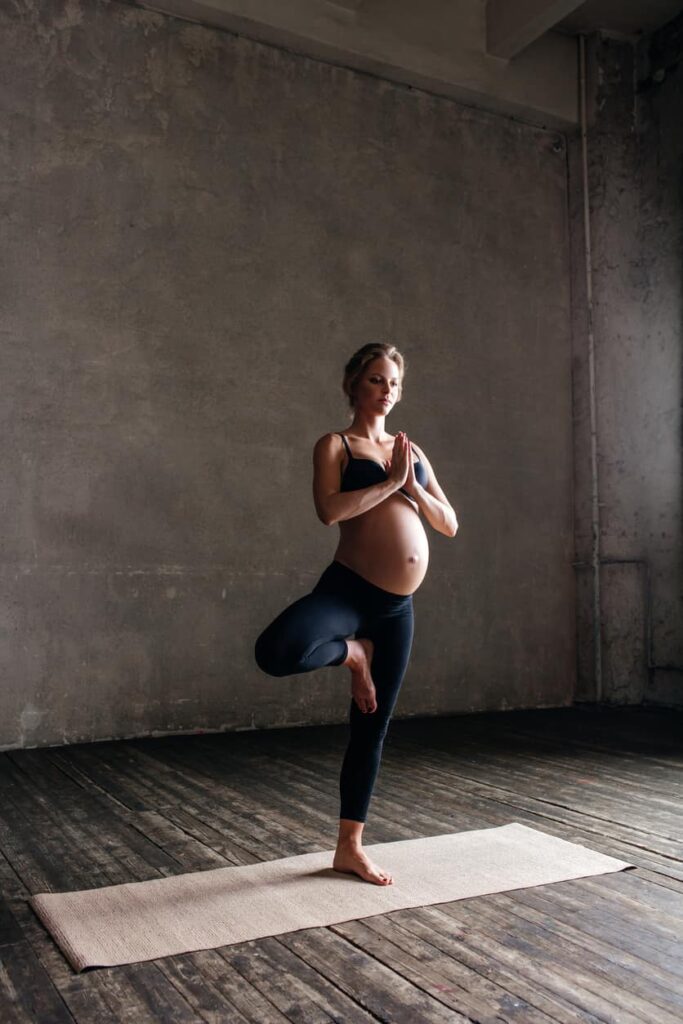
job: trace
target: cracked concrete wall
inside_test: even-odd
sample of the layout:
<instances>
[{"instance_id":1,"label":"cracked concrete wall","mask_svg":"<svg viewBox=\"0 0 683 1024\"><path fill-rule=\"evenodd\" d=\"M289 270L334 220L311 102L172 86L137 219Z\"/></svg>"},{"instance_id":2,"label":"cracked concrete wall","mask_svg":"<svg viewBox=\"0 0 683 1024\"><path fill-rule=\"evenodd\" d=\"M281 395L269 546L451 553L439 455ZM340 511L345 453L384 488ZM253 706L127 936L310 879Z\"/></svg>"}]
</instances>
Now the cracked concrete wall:
<instances>
[{"instance_id":1,"label":"cracked concrete wall","mask_svg":"<svg viewBox=\"0 0 683 1024\"><path fill-rule=\"evenodd\" d=\"M681 447L683 287L683 134L680 127L683 104L683 16L633 47L629 42L595 36L590 53L589 184L592 243L600 517L603 698L609 702L683 704L683 546L681 510L683 472ZM584 313L585 289L582 243L578 141L571 144L572 220L574 227L576 502L579 664L577 698L590 701L595 695L592 592L587 350Z\"/></svg>"},{"instance_id":2,"label":"cracked concrete wall","mask_svg":"<svg viewBox=\"0 0 683 1024\"><path fill-rule=\"evenodd\" d=\"M139 735L345 721L348 710L348 672L331 669L281 680L262 675L253 661L253 639L278 611L310 589L335 552L337 530L318 523L311 497L312 447L317 436L348 424L340 377L350 352L372 338L394 339L409 360L404 400L387 423L423 444L462 524L455 540L430 530L430 573L415 598L417 636L396 715L571 704L575 679L570 318L566 157L562 138L458 103L121 3L22 1L2 8L2 304L3 529L0 747L33 746Z\"/></svg>"}]
</instances>

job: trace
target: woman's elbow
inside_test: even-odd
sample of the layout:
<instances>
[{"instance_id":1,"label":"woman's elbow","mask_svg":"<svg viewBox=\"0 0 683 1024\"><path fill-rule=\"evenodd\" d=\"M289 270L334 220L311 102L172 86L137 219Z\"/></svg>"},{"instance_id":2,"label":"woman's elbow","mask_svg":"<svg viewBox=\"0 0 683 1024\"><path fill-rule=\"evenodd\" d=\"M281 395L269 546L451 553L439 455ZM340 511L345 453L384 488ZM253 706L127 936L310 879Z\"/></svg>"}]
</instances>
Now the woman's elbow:
<instances>
[{"instance_id":1,"label":"woman's elbow","mask_svg":"<svg viewBox=\"0 0 683 1024\"><path fill-rule=\"evenodd\" d=\"M331 526L334 524L334 520L329 509L320 507L316 507L316 512L319 519L323 525L327 526Z\"/></svg>"}]
</instances>

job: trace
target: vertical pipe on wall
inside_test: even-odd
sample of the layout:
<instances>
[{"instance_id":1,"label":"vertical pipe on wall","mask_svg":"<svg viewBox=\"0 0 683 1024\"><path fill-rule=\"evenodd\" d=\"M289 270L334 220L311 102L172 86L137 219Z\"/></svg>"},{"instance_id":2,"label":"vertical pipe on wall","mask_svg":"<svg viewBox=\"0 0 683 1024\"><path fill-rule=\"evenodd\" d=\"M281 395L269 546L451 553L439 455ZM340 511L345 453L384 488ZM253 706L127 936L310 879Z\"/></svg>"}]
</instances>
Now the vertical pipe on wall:
<instances>
[{"instance_id":1,"label":"vertical pipe on wall","mask_svg":"<svg viewBox=\"0 0 683 1024\"><path fill-rule=\"evenodd\" d=\"M596 394L595 373L595 355L593 323L592 268L588 178L586 88L586 37L581 33L578 38L579 45L582 159L582 174L587 325L588 349L590 439L591 449L591 534L592 538L591 559L593 574L593 619L595 702L601 702L603 693L602 662L600 572L600 535L597 438Z\"/></svg>"}]
</instances>

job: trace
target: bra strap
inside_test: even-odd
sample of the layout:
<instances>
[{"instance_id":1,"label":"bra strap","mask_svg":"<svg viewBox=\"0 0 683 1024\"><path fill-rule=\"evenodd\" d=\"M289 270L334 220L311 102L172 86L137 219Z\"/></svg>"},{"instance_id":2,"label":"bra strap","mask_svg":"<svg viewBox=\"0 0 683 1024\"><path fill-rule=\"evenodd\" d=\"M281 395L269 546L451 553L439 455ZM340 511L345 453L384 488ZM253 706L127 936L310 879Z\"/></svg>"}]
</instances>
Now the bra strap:
<instances>
[{"instance_id":1,"label":"bra strap","mask_svg":"<svg viewBox=\"0 0 683 1024\"><path fill-rule=\"evenodd\" d=\"M345 436L345 435L340 432L339 431L339 435L342 439L350 459L354 458L353 457L347 440Z\"/></svg>"}]
</instances>

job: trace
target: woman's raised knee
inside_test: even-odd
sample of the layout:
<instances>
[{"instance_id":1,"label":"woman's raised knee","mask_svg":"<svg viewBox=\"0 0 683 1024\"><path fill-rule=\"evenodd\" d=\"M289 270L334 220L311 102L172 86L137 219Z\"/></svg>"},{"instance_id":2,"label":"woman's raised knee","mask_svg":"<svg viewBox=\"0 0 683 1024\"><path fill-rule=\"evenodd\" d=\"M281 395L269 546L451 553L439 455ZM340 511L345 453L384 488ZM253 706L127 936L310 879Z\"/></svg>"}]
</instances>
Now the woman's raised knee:
<instances>
[{"instance_id":1,"label":"woman's raised knee","mask_svg":"<svg viewBox=\"0 0 683 1024\"><path fill-rule=\"evenodd\" d=\"M264 673L278 677L284 676L290 673L290 669L277 654L276 647L268 638L266 634L262 633L257 639L255 643L254 650L255 659L258 666Z\"/></svg>"},{"instance_id":2,"label":"woman's raised knee","mask_svg":"<svg viewBox=\"0 0 683 1024\"><path fill-rule=\"evenodd\" d=\"M268 628L257 638L254 649L255 659L260 669L271 676L281 677L296 674L307 671L306 659L293 639L285 635L280 631L271 632Z\"/></svg>"}]
</instances>

